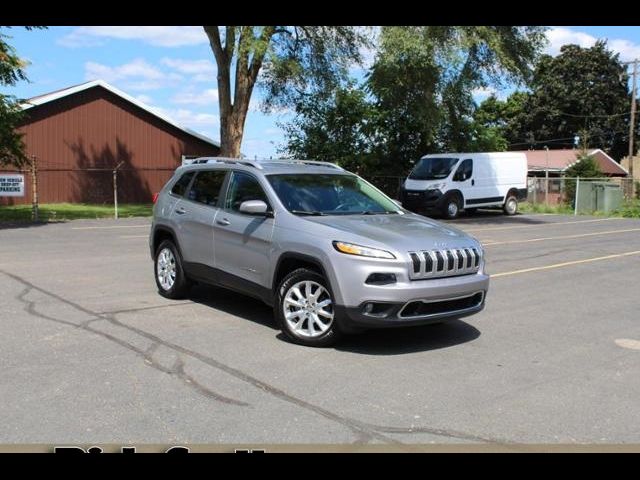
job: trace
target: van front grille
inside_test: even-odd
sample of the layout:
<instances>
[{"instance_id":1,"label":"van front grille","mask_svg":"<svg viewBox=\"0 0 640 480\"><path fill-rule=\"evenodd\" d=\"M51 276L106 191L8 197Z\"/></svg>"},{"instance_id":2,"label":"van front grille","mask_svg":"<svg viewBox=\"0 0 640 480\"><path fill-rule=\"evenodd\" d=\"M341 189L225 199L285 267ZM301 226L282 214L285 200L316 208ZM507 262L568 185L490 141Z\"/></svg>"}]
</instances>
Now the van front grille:
<instances>
[{"instance_id":1,"label":"van front grille","mask_svg":"<svg viewBox=\"0 0 640 480\"><path fill-rule=\"evenodd\" d=\"M468 248L464 248L441 250L429 250L408 252L412 262L410 270L410 278L414 280L471 274L475 273L479 270L482 258L482 253L480 249L473 247Z\"/></svg>"}]
</instances>

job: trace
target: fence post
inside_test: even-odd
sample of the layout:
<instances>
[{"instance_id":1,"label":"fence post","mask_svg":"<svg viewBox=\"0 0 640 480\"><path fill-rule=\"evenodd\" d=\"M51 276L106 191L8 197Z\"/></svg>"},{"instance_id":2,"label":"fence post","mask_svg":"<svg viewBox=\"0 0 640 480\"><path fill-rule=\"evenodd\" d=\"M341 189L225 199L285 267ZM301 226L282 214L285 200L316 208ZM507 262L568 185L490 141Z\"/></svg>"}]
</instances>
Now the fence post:
<instances>
[{"instance_id":1,"label":"fence post","mask_svg":"<svg viewBox=\"0 0 640 480\"><path fill-rule=\"evenodd\" d=\"M549 188L549 175L548 168L545 172L545 205L547 205L549 204L548 200Z\"/></svg>"},{"instance_id":2,"label":"fence post","mask_svg":"<svg viewBox=\"0 0 640 480\"><path fill-rule=\"evenodd\" d=\"M113 173L113 179L114 201L114 215L116 220L119 218L118 213L118 197L117 180L117 176L118 170L122 165L125 162L121 161L115 168L112 173Z\"/></svg>"},{"instance_id":3,"label":"fence post","mask_svg":"<svg viewBox=\"0 0 640 480\"><path fill-rule=\"evenodd\" d=\"M578 207L579 189L580 177L576 177L576 187L574 203L575 203L574 211L574 215L575 217L578 213Z\"/></svg>"},{"instance_id":4,"label":"fence post","mask_svg":"<svg viewBox=\"0 0 640 480\"><path fill-rule=\"evenodd\" d=\"M35 223L39 221L39 210L38 197L37 166L37 157L34 155L32 155L31 167L32 187L32 219Z\"/></svg>"}]
</instances>

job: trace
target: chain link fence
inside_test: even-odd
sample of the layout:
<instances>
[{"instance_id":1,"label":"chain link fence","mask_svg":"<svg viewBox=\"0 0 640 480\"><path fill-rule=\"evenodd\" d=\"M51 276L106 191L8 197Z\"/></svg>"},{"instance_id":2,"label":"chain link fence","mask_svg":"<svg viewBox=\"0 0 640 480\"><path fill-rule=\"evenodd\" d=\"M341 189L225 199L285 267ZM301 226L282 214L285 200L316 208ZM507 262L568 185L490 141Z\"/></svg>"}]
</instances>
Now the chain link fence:
<instances>
[{"instance_id":1,"label":"chain link fence","mask_svg":"<svg viewBox=\"0 0 640 480\"><path fill-rule=\"evenodd\" d=\"M589 178L569 177L529 177L527 182L528 188L527 201L533 205L566 206L576 208L577 204L580 211L598 211L602 210L597 200L598 192L605 189L608 193L607 198L616 196L616 202L623 202L632 200L633 182L632 178L610 177ZM636 180L635 191L635 199L640 198L640 186ZM593 208L588 207L593 203ZM609 207L604 211L610 211Z\"/></svg>"},{"instance_id":2,"label":"chain link fence","mask_svg":"<svg viewBox=\"0 0 640 480\"><path fill-rule=\"evenodd\" d=\"M600 207L605 207L604 203L598 201L598 192L606 190L607 202L605 211L611 211L611 205L616 204L618 196L621 202L632 200L633 182L631 178L610 177L594 178L560 177L527 177L527 202L532 205L562 206L575 209L577 202L580 213L600 211ZM380 176L376 175L370 176L363 177L393 199L400 198L400 191L407 176ZM635 180L635 199L640 199L640 182Z\"/></svg>"}]
</instances>

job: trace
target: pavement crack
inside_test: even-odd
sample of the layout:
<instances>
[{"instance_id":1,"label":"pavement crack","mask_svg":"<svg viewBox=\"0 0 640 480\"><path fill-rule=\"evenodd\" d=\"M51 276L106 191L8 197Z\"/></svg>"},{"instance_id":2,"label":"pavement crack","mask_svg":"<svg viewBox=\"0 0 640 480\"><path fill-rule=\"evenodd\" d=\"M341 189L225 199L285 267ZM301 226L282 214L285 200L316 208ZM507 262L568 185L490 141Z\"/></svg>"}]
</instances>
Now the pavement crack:
<instances>
[{"instance_id":1,"label":"pavement crack","mask_svg":"<svg viewBox=\"0 0 640 480\"><path fill-rule=\"evenodd\" d=\"M175 377L182 381L187 386L198 393L212 399L226 404L238 406L248 406L248 403L221 395L202 385L185 372L183 362L169 370L153 359L152 354L159 344L155 342L145 351L128 342L106 332L93 328L90 324L97 321L107 321L113 323L112 315L99 314L35 285L13 274L0 270L0 272L25 286L25 288L14 298L24 305L24 309L29 315L49 321L79 329L98 335L125 348L143 358L145 364L157 370ZM49 296L84 313L93 317L78 324L44 314L36 309L37 302L24 298L34 290ZM124 328L130 330L125 326Z\"/></svg>"},{"instance_id":2,"label":"pavement crack","mask_svg":"<svg viewBox=\"0 0 640 480\"><path fill-rule=\"evenodd\" d=\"M171 368L164 367L153 360L152 354L159 346L163 346L179 354L193 358L254 387L259 390L283 401L297 406L348 428L356 437L355 442L369 442L374 439L391 444L404 445L401 441L389 436L389 434L413 434L424 433L444 437L486 443L511 443L465 433L422 426L400 427L382 426L360 421L341 415L292 395L236 368L232 367L210 357L177 344L146 331L124 323L117 319L117 313L98 313L37 286L14 274L1 270L0 272L26 287L16 298L26 305L25 310L38 317L98 334L132 351L143 358L146 364L156 369L175 376L192 389L214 400L239 406L249 406L246 403L225 397L209 390L201 385L185 372L183 360L179 357ZM23 299L31 290L36 290L99 320L105 320L114 325L130 331L151 341L151 346L145 351L134 346L111 335L92 328L86 321L79 325L44 315L35 310L35 302Z\"/></svg>"}]
</instances>

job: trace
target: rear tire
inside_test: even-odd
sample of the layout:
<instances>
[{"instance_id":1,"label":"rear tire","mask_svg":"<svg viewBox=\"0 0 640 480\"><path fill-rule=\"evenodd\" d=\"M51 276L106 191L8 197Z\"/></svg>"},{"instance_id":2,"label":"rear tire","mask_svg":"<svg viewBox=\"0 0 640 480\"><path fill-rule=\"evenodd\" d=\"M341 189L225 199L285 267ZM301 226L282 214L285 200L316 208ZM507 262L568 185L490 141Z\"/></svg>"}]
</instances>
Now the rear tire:
<instances>
[{"instance_id":1,"label":"rear tire","mask_svg":"<svg viewBox=\"0 0 640 480\"><path fill-rule=\"evenodd\" d=\"M172 240L164 240L157 248L154 261L154 274L159 294L166 298L173 299L181 299L185 298L190 286L190 282L187 278L183 268L181 255Z\"/></svg>"},{"instance_id":2,"label":"rear tire","mask_svg":"<svg viewBox=\"0 0 640 480\"><path fill-rule=\"evenodd\" d=\"M275 315L280 328L288 339L297 344L314 347L327 347L333 345L341 338L342 334L338 327L339 320L332 291L328 281L319 273L303 268L299 268L286 275L278 287L277 301L275 307Z\"/></svg>"},{"instance_id":3,"label":"rear tire","mask_svg":"<svg viewBox=\"0 0 640 480\"><path fill-rule=\"evenodd\" d=\"M458 217L462 206L462 202L461 198L457 195L450 195L445 198L445 200L442 211L443 216L447 219L454 219Z\"/></svg>"},{"instance_id":4,"label":"rear tire","mask_svg":"<svg viewBox=\"0 0 640 480\"><path fill-rule=\"evenodd\" d=\"M503 206L503 211L505 215L511 216L516 214L518 210L518 203L516 195L510 192L507 197Z\"/></svg>"}]
</instances>

